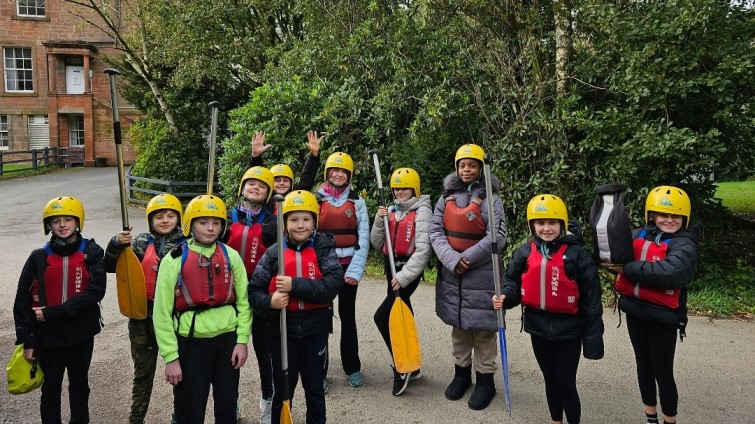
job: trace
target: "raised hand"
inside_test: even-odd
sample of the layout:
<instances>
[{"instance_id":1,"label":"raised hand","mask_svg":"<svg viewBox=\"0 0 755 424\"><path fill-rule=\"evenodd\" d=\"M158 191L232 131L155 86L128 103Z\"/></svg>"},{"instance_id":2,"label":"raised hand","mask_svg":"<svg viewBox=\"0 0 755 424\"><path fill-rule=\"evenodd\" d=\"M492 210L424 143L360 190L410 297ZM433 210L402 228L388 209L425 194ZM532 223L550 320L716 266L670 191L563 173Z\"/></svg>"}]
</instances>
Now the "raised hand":
<instances>
[{"instance_id":1,"label":"raised hand","mask_svg":"<svg viewBox=\"0 0 755 424\"><path fill-rule=\"evenodd\" d=\"M258 157L268 150L268 149L273 146L269 144L267 145L264 144L266 136L266 133L263 131L258 131L254 136L251 143L252 149L252 157Z\"/></svg>"},{"instance_id":2,"label":"raised hand","mask_svg":"<svg viewBox=\"0 0 755 424\"><path fill-rule=\"evenodd\" d=\"M307 136L307 147L309 151L313 156L317 157L319 153L320 147L321 142L324 137L318 137L318 131L308 131Z\"/></svg>"}]
</instances>

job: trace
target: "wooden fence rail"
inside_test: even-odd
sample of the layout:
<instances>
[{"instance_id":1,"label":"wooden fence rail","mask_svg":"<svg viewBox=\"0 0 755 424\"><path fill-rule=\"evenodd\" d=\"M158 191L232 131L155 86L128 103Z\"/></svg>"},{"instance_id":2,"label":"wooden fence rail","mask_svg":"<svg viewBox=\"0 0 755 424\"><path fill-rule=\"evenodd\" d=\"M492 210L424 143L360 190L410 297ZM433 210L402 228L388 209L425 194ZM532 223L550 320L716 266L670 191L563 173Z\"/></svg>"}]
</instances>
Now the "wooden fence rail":
<instances>
[{"instance_id":1,"label":"wooden fence rail","mask_svg":"<svg viewBox=\"0 0 755 424\"><path fill-rule=\"evenodd\" d=\"M36 169L43 167L60 163L60 159L58 155L58 149L54 146L41 149L36 149L20 151L0 151L0 176L6 173L10 173L24 171L30 169ZM28 162L31 167L13 167L6 170L6 165L17 164L23 164Z\"/></svg>"},{"instance_id":2,"label":"wooden fence rail","mask_svg":"<svg viewBox=\"0 0 755 424\"><path fill-rule=\"evenodd\" d=\"M126 188L129 202L141 204L146 204L150 198L157 194L168 193L174 194L177 197L185 204L191 199L199 195L206 194L205 190L207 185L206 181L195 182L163 180L153 179L131 175L131 167L129 167L126 173ZM165 187L163 190L157 190L134 186L134 182L142 182ZM177 191L175 190L180 187L200 187L199 191L193 190L189 192ZM219 183L214 182L214 195L223 196L219 192ZM136 193L143 193L149 196L137 196Z\"/></svg>"}]
</instances>

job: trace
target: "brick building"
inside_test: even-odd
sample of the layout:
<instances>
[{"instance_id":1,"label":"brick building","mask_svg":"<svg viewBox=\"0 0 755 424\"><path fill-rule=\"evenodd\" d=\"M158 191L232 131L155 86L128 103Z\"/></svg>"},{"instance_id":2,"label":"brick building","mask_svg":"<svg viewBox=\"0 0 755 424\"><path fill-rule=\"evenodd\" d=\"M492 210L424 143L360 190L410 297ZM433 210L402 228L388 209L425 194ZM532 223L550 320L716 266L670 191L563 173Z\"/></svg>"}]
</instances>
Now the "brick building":
<instances>
[{"instance_id":1,"label":"brick building","mask_svg":"<svg viewBox=\"0 0 755 424\"><path fill-rule=\"evenodd\" d=\"M106 161L110 165L115 165L115 149L112 125L111 97L108 76L102 71L110 66L100 58L105 54L118 55L112 39L95 27L85 24L83 20L72 12L72 5L64 0L17 0L13 1L0 1L0 44L2 85L0 89L0 151L19 151L49 147L63 148L78 146L83 150L85 167ZM118 103L124 138L123 153L125 163L134 163L134 153L125 134L138 113L121 98Z\"/></svg>"}]
</instances>

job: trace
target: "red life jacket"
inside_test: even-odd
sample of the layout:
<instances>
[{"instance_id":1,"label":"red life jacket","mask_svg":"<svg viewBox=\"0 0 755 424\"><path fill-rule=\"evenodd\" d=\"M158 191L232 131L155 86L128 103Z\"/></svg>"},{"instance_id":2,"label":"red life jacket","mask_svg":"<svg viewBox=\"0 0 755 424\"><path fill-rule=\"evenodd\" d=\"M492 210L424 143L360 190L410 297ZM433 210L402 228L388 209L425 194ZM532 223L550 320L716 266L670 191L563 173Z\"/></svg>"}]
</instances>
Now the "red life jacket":
<instances>
[{"instance_id":1,"label":"red life jacket","mask_svg":"<svg viewBox=\"0 0 755 424\"><path fill-rule=\"evenodd\" d=\"M578 310L579 291L577 283L568 277L565 270L563 257L568 245L562 244L559 248L550 258L545 257L537 248L535 244L531 242L531 252L527 261L527 269L522 276L521 292L523 305L549 312L576 315Z\"/></svg>"},{"instance_id":2,"label":"red life jacket","mask_svg":"<svg viewBox=\"0 0 755 424\"><path fill-rule=\"evenodd\" d=\"M302 277L310 279L319 279L323 277L319 266L315 249L311 245L301 251L297 251L293 249L289 249L284 246L284 275L294 277ZM328 304L320 304L307 302L290 296L289 301L286 309L290 311L299 311L325 308L329 306ZM269 293L273 293L277 290L276 283L276 274L271 280L269 287Z\"/></svg>"},{"instance_id":3,"label":"red life jacket","mask_svg":"<svg viewBox=\"0 0 755 424\"><path fill-rule=\"evenodd\" d=\"M44 250L47 254L46 267L44 277L44 300L40 295L39 280L34 280L31 287L32 297L32 306L36 307L47 306L59 306L74 297L84 292L87 288L90 281L90 275L86 263L84 252L88 240L82 238L79 248L72 255L62 256L54 253L47 242L44 246Z\"/></svg>"},{"instance_id":4,"label":"red life jacket","mask_svg":"<svg viewBox=\"0 0 755 424\"><path fill-rule=\"evenodd\" d=\"M415 252L415 246L416 210L410 210L397 224L396 219L396 211L393 211L389 214L388 227L385 231L389 231L390 236L393 247L395 257L404 258L410 257ZM384 243L383 254L388 255L388 245Z\"/></svg>"},{"instance_id":5,"label":"red life jacket","mask_svg":"<svg viewBox=\"0 0 755 424\"><path fill-rule=\"evenodd\" d=\"M447 239L451 247L459 253L478 243L486 235L486 224L482 217L480 205L484 202L479 196L472 199L468 206L461 208L456 205L453 195L446 197L446 206L443 218L443 225Z\"/></svg>"},{"instance_id":6,"label":"red life jacket","mask_svg":"<svg viewBox=\"0 0 755 424\"><path fill-rule=\"evenodd\" d=\"M175 290L175 311L180 312L188 310L199 310L233 304L235 303L234 281L226 246L220 242L216 242L217 246L212 256L208 258L192 250L186 245L182 245L182 253L181 270Z\"/></svg>"},{"instance_id":7,"label":"red life jacket","mask_svg":"<svg viewBox=\"0 0 755 424\"><path fill-rule=\"evenodd\" d=\"M357 219L356 206L355 201L350 198L342 205L337 207L326 201L320 202L320 211L317 229L322 231L330 233L335 237L335 246L340 248L349 247L354 247L358 245Z\"/></svg>"},{"instance_id":8,"label":"red life jacket","mask_svg":"<svg viewBox=\"0 0 755 424\"><path fill-rule=\"evenodd\" d=\"M149 300L154 300L154 295L157 276L159 268L160 258L158 255L154 246L154 241L152 237L148 235L148 244L141 261L141 265L145 278L147 298Z\"/></svg>"},{"instance_id":9,"label":"red life jacket","mask_svg":"<svg viewBox=\"0 0 755 424\"><path fill-rule=\"evenodd\" d=\"M615 289L622 295L636 298L673 309L679 308L679 298L681 293L681 289L669 289L669 290L653 287L644 286L641 284L632 282L623 272L618 274L615 285ZM644 232L639 236L641 237L634 240L633 245L636 260L650 261L654 262L662 260L667 256L668 242L656 243L652 241L644 239Z\"/></svg>"},{"instance_id":10,"label":"red life jacket","mask_svg":"<svg viewBox=\"0 0 755 424\"><path fill-rule=\"evenodd\" d=\"M242 224L238 220L238 213L236 209L232 209L232 223L229 230L230 235L228 240L227 245L239 252L247 272L247 275L251 276L256 268L259 260L267 249L262 240L262 224L268 212L263 209L260 213L256 222L250 226Z\"/></svg>"}]
</instances>

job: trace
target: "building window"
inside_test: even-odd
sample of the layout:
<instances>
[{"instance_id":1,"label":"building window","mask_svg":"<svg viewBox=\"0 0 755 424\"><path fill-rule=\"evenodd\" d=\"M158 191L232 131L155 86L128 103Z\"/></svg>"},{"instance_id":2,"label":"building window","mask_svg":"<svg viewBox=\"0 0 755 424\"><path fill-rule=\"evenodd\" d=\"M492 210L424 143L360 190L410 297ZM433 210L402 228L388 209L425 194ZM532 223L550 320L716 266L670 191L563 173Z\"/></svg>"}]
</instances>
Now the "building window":
<instances>
[{"instance_id":1,"label":"building window","mask_svg":"<svg viewBox=\"0 0 755 424\"><path fill-rule=\"evenodd\" d=\"M33 85L32 52L32 48L4 48L4 58L5 92L33 92Z\"/></svg>"},{"instance_id":2,"label":"building window","mask_svg":"<svg viewBox=\"0 0 755 424\"><path fill-rule=\"evenodd\" d=\"M18 16L37 17L45 17L45 6L46 0L17 0L17 12Z\"/></svg>"},{"instance_id":3,"label":"building window","mask_svg":"<svg viewBox=\"0 0 755 424\"><path fill-rule=\"evenodd\" d=\"M69 146L83 146L85 142L84 139L84 118L83 114L69 114Z\"/></svg>"},{"instance_id":4,"label":"building window","mask_svg":"<svg viewBox=\"0 0 755 424\"><path fill-rule=\"evenodd\" d=\"M9 150L9 115L0 115L0 150Z\"/></svg>"}]
</instances>

